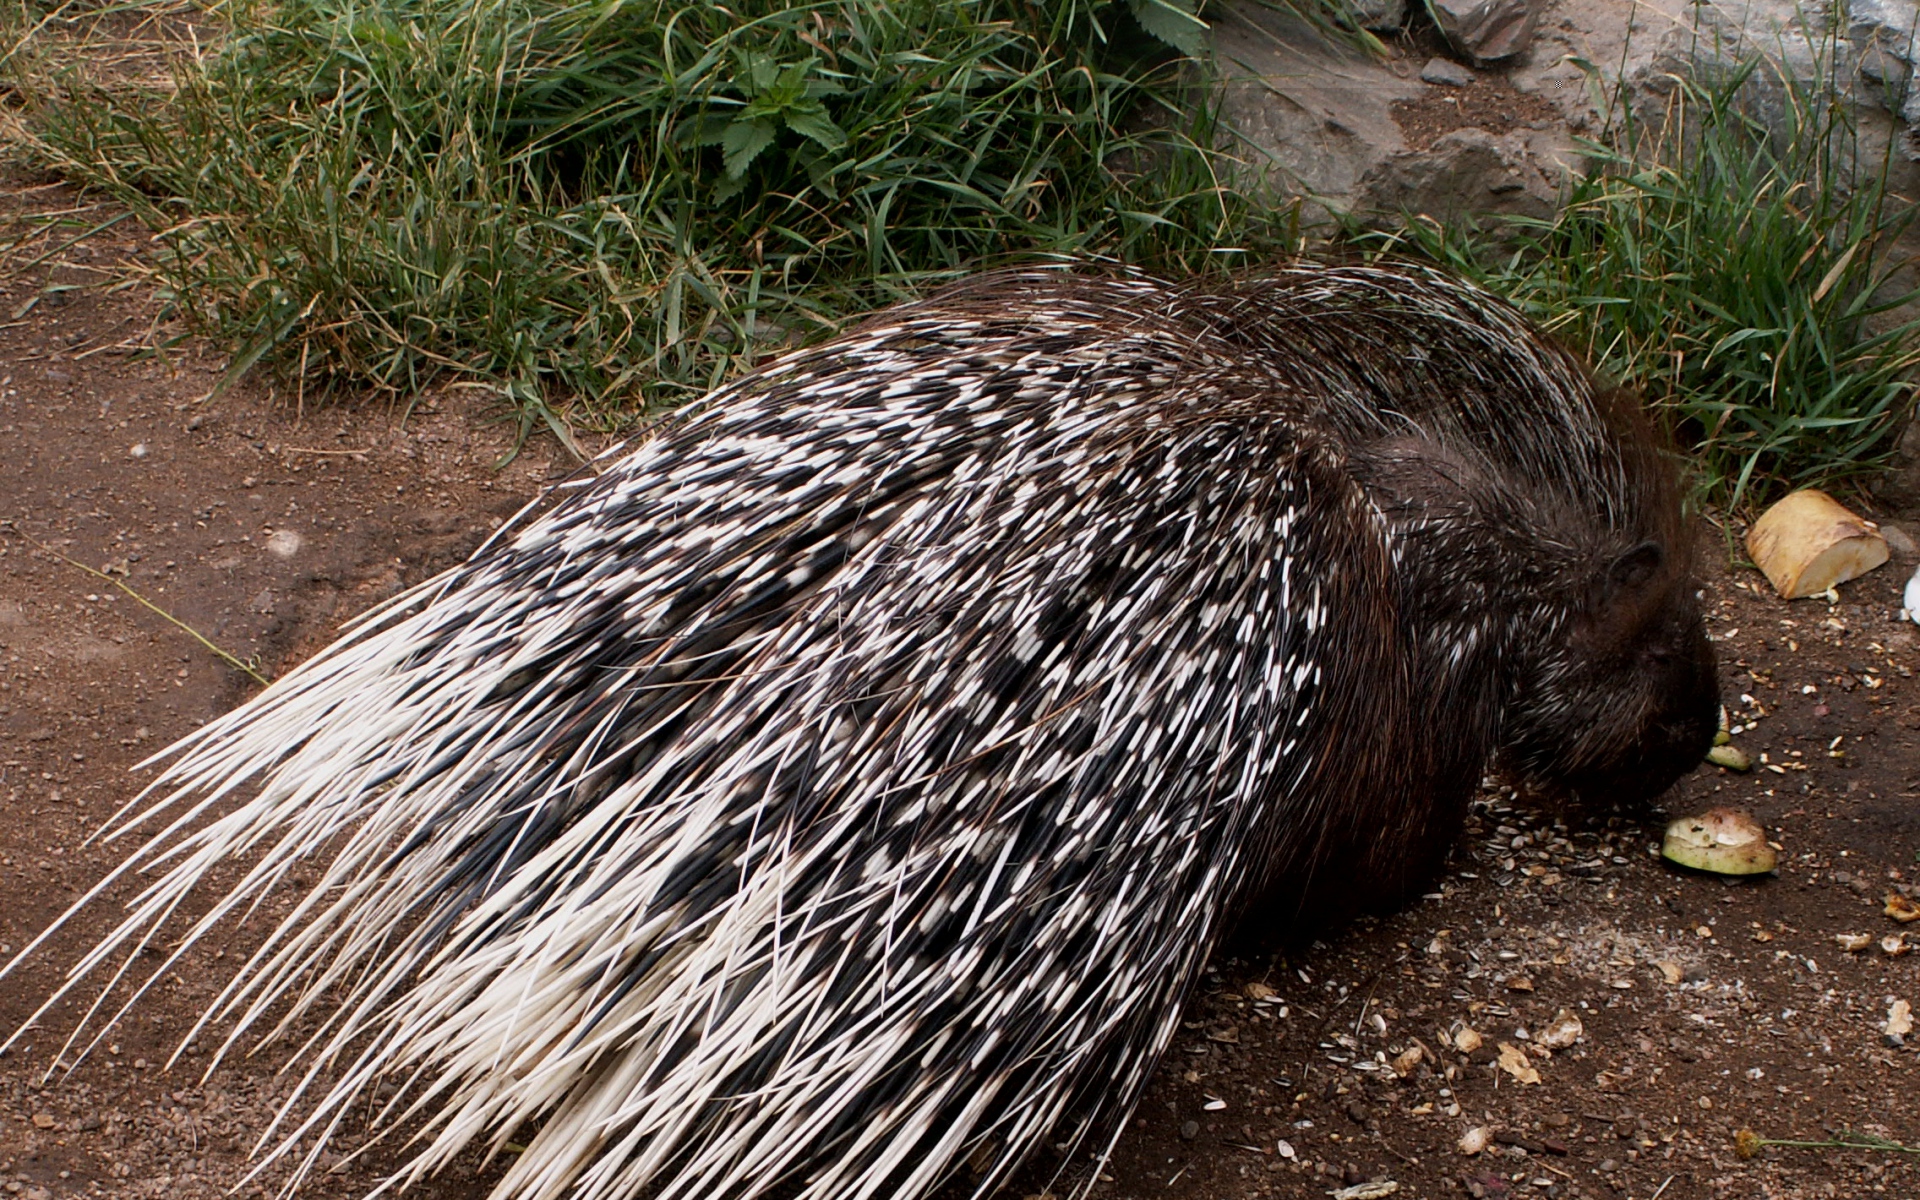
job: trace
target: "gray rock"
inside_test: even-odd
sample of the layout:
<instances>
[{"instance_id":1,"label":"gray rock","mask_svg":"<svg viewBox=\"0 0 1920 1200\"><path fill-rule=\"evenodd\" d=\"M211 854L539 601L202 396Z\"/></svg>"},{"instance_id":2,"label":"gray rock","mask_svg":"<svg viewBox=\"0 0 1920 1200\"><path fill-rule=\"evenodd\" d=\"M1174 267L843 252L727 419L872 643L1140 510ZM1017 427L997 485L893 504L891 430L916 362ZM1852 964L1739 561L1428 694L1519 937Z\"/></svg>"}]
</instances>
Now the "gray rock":
<instances>
[{"instance_id":1,"label":"gray rock","mask_svg":"<svg viewBox=\"0 0 1920 1200\"><path fill-rule=\"evenodd\" d=\"M1376 33L1396 33L1405 26L1408 10L1408 0L1354 0L1352 6L1354 14L1363 28Z\"/></svg>"},{"instance_id":2,"label":"gray rock","mask_svg":"<svg viewBox=\"0 0 1920 1200\"><path fill-rule=\"evenodd\" d=\"M1897 114L1907 127L1901 146L1910 159L1916 157L1915 126L1920 125L1920 95L1911 85L1916 61L1920 61L1920 53L1916 49L1916 35L1920 30L1920 6L1912 0L1848 0L1848 38L1858 61L1861 99Z\"/></svg>"},{"instance_id":3,"label":"gray rock","mask_svg":"<svg viewBox=\"0 0 1920 1200\"><path fill-rule=\"evenodd\" d=\"M1583 169L1579 136L1614 141L1624 127L1651 137L1675 111L1676 80L1693 79L1711 88L1757 56L1763 65L1745 76L1739 100L1746 114L1779 137L1790 134L1807 97L1833 97L1849 105L1860 142L1849 158L1863 171L1884 169L1896 194L1920 193L1920 137L1900 115L1904 106L1920 126L1920 87L1908 86L1920 57L1919 39L1903 25L1920 0L1673 0L1554 0L1546 17L1524 0L1435 0L1436 14L1452 22L1456 39L1478 29L1477 53L1450 51L1437 61L1375 57L1321 37L1303 22L1258 0L1227 0L1208 9L1215 62L1220 65L1222 113L1237 134L1250 185L1305 201L1301 219L1312 228L1340 216L1403 212L1549 215L1559 201L1569 172ZM1551 106L1561 121L1533 122L1500 137L1462 129L1418 151L1411 144L1405 101L1432 100L1471 77L1457 73L1470 56L1478 63L1524 48L1500 69L1518 91ZM1894 483L1920 501L1919 453ZM1920 253L1920 232L1902 244L1901 253ZM1503 36L1492 37L1500 13L1508 19Z\"/></svg>"},{"instance_id":4,"label":"gray rock","mask_svg":"<svg viewBox=\"0 0 1920 1200\"><path fill-rule=\"evenodd\" d=\"M1579 157L1571 134L1560 128L1522 130L1498 139L1480 130L1457 131L1418 151L1411 146L1395 112L1401 103L1434 96L1434 85L1422 81L1417 61L1376 58L1321 38L1297 19L1247 0L1212 7L1215 60L1223 67L1223 114L1242 140L1243 158L1259 186L1307 201L1301 217L1308 226L1322 226L1337 216L1371 217L1414 210L1435 214L1552 213L1569 165ZM1457 63L1442 59L1428 69L1457 72L1457 87L1474 77Z\"/></svg>"},{"instance_id":5,"label":"gray rock","mask_svg":"<svg viewBox=\"0 0 1920 1200\"><path fill-rule=\"evenodd\" d=\"M1712 89L1745 72L1737 100L1744 114L1777 136L1787 136L1801 123L1800 111L1810 100L1845 95L1855 74L1853 46L1837 32L1838 16L1830 7L1807 5L1803 0L1699 0L1689 12L1687 21L1667 31L1646 75L1628 81L1638 94L1637 106L1644 117L1647 103L1665 105L1660 78L1688 77Z\"/></svg>"},{"instance_id":6,"label":"gray rock","mask_svg":"<svg viewBox=\"0 0 1920 1200\"><path fill-rule=\"evenodd\" d=\"M1320 224L1333 212L1347 212L1362 174L1407 147L1392 110L1396 102L1416 99L1428 91L1416 78L1399 76L1390 64L1346 46L1330 43L1295 18L1269 8L1243 3L1210 8L1216 61L1222 66L1224 115L1245 144L1248 167L1276 192L1308 199L1307 222Z\"/></svg>"},{"instance_id":7,"label":"gray rock","mask_svg":"<svg viewBox=\"0 0 1920 1200\"><path fill-rule=\"evenodd\" d=\"M1429 60L1420 73L1420 79L1429 84L1452 87L1462 87L1470 85L1475 79L1474 73L1467 67L1443 58L1436 57Z\"/></svg>"},{"instance_id":8,"label":"gray rock","mask_svg":"<svg viewBox=\"0 0 1920 1200\"><path fill-rule=\"evenodd\" d=\"M1886 542L1891 553L1896 559L1909 560L1920 555L1920 545L1917 545L1912 535L1901 525L1886 521L1879 522L1881 535Z\"/></svg>"},{"instance_id":9,"label":"gray rock","mask_svg":"<svg viewBox=\"0 0 1920 1200\"><path fill-rule=\"evenodd\" d=\"M1370 170L1360 183L1356 208L1369 213L1423 213L1445 222L1463 215L1496 213L1541 218L1550 216L1560 202L1560 179L1551 177L1521 139L1512 135L1499 136L1475 127L1442 134L1427 151L1397 155Z\"/></svg>"},{"instance_id":10,"label":"gray rock","mask_svg":"<svg viewBox=\"0 0 1920 1200\"><path fill-rule=\"evenodd\" d=\"M1485 65L1510 59L1527 49L1545 4L1543 0L1429 0L1429 8L1441 33L1452 46L1476 65Z\"/></svg>"},{"instance_id":11,"label":"gray rock","mask_svg":"<svg viewBox=\"0 0 1920 1200\"><path fill-rule=\"evenodd\" d=\"M1915 33L1920 24L1920 7L1911 0L1849 0L1847 9L1848 37L1859 57L1858 68L1860 75L1870 84L1879 85L1878 97L1890 111L1896 111L1905 97L1915 61Z\"/></svg>"}]
</instances>

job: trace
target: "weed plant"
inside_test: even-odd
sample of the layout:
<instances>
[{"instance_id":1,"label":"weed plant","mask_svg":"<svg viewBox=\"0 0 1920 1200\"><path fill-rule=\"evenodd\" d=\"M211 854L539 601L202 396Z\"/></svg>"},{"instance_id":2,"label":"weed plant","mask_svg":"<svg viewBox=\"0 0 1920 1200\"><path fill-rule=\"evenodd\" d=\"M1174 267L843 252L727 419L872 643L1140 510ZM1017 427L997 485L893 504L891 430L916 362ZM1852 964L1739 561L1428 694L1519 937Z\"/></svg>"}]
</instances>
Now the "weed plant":
<instances>
[{"instance_id":1,"label":"weed plant","mask_svg":"<svg viewBox=\"0 0 1920 1200\"><path fill-rule=\"evenodd\" d=\"M1554 218L1475 228L1411 219L1389 234L1357 237L1368 250L1435 258L1512 298L1611 376L1637 388L1668 415L1679 444L1693 451L1704 500L1733 509L1768 501L1790 487L1858 478L1883 466L1913 395L1913 373L1920 360L1919 292L1891 250L1911 219L1910 205L1884 192L1884 162L1863 160L1845 99L1768 76L1757 61L1712 84L1680 83L1660 130L1625 128L1613 143L1587 145L1592 165ZM1742 102L1763 84L1784 93L1785 126L1763 127Z\"/></svg>"},{"instance_id":2,"label":"weed plant","mask_svg":"<svg viewBox=\"0 0 1920 1200\"><path fill-rule=\"evenodd\" d=\"M1183 273L1236 265L1289 239L1288 214L1261 209L1224 180L1207 99L1185 88L1181 61L1133 15L1148 6L1188 12L1169 0L826 0L680 4L648 0L286 0L236 9L219 52L181 64L169 95L68 73L36 117L40 138L63 171L112 190L159 233L165 281L185 314L235 348L235 372L268 360L310 386L369 383L409 393L444 372L503 382L525 418L555 420L553 406L568 397L574 422L614 421L621 410L697 394L767 351L833 328L847 314L916 294L945 279L1018 255L1098 256Z\"/></svg>"}]
</instances>

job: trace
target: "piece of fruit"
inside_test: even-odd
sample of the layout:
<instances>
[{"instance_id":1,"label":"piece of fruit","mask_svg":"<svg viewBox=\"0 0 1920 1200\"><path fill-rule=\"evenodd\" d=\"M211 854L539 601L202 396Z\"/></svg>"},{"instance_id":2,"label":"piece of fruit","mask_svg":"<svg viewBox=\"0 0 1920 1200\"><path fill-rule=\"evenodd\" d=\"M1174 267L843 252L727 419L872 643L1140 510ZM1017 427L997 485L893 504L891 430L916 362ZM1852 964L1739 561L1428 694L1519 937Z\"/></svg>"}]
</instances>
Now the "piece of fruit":
<instances>
[{"instance_id":1,"label":"piece of fruit","mask_svg":"<svg viewBox=\"0 0 1920 1200\"><path fill-rule=\"evenodd\" d=\"M1765 511L1754 523L1745 541L1749 553L1783 599L1793 599L1821 593L1886 563L1890 552L1876 525L1857 516L1822 491L1805 489L1790 494Z\"/></svg>"},{"instance_id":2,"label":"piece of fruit","mask_svg":"<svg viewBox=\"0 0 1920 1200\"><path fill-rule=\"evenodd\" d=\"M1752 760L1746 752L1730 744L1714 745L1706 755L1706 762L1740 772L1752 770Z\"/></svg>"},{"instance_id":3,"label":"piece of fruit","mask_svg":"<svg viewBox=\"0 0 1920 1200\"><path fill-rule=\"evenodd\" d=\"M1750 813L1741 810L1722 807L1700 814L1678 818L1668 825L1662 845L1663 856L1679 865L1723 875L1767 874L1775 869L1777 856L1763 829Z\"/></svg>"}]
</instances>

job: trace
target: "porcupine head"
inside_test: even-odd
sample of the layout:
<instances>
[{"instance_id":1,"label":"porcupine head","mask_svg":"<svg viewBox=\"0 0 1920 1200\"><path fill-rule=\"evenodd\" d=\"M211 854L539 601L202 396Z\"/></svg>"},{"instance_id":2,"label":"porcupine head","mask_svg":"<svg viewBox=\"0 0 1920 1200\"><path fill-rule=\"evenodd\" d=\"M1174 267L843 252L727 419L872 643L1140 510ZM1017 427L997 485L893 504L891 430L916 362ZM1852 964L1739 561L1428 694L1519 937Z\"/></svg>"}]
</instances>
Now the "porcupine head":
<instances>
[{"instance_id":1,"label":"porcupine head","mask_svg":"<svg viewBox=\"0 0 1920 1200\"><path fill-rule=\"evenodd\" d=\"M1340 430L1353 473L1381 515L1390 547L1401 655L1392 683L1404 699L1393 703L1380 685L1346 681L1340 693L1363 699L1343 719L1387 726L1369 765L1353 770L1353 883L1336 908L1389 906L1437 872L1480 779L1491 769L1553 801L1632 807L1657 797L1700 762L1718 725L1716 666L1697 598L1692 544L1670 455L1650 427L1637 396L1596 383L1581 364L1505 309L1448 286L1421 298L1419 281L1403 281L1395 305L1414 293L1419 311L1354 311L1320 324L1321 335L1372 348L1351 386L1320 389L1350 397L1322 414ZM1343 856L1328 852L1313 872L1323 878Z\"/></svg>"},{"instance_id":2,"label":"porcupine head","mask_svg":"<svg viewBox=\"0 0 1920 1200\"><path fill-rule=\"evenodd\" d=\"M1517 647L1514 689L1504 718L1498 764L1530 781L1592 805L1639 804L1656 798L1702 761L1718 726L1719 696L1715 656L1706 634L1694 571L1693 536L1683 516L1671 465L1646 426L1637 398L1620 390L1597 396L1601 414L1618 435L1628 503L1618 524L1591 523L1584 539L1569 538L1564 576L1535 584L1544 592Z\"/></svg>"},{"instance_id":3,"label":"porcupine head","mask_svg":"<svg viewBox=\"0 0 1920 1200\"><path fill-rule=\"evenodd\" d=\"M1671 466L1632 396L1618 390L1587 389L1593 440L1555 469L1515 470L1503 455L1422 438L1416 450L1389 438L1374 448L1372 486L1385 494L1403 545L1399 590L1409 646L1413 720L1435 720L1448 736L1430 769L1439 809L1472 789L1487 766L1539 793L1588 805L1628 807L1655 799L1700 762L1717 728L1719 699L1715 660L1698 601L1692 545Z\"/></svg>"}]
</instances>

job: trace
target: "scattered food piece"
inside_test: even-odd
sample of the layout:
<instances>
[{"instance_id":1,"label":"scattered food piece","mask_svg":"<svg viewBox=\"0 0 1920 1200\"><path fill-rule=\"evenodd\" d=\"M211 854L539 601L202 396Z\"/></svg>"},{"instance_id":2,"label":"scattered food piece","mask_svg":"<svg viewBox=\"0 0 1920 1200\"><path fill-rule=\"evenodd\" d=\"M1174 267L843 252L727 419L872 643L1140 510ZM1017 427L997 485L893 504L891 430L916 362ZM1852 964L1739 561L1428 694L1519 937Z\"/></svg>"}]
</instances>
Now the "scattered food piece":
<instances>
[{"instance_id":1,"label":"scattered food piece","mask_svg":"<svg viewBox=\"0 0 1920 1200\"><path fill-rule=\"evenodd\" d=\"M1274 998L1278 994L1273 988L1256 980L1245 985L1244 991L1248 998L1255 1001L1260 1001Z\"/></svg>"},{"instance_id":2,"label":"scattered food piece","mask_svg":"<svg viewBox=\"0 0 1920 1200\"><path fill-rule=\"evenodd\" d=\"M1855 515L1822 491L1805 489L1790 494L1764 512L1755 522L1746 539L1747 551L1784 600L1817 595L1885 564L1890 552L1876 525Z\"/></svg>"},{"instance_id":3,"label":"scattered food piece","mask_svg":"<svg viewBox=\"0 0 1920 1200\"><path fill-rule=\"evenodd\" d=\"M1276 1149L1279 1156L1285 1160L1292 1161L1296 1159L1297 1153L1293 1145L1285 1139L1278 1139Z\"/></svg>"},{"instance_id":4,"label":"scattered food piece","mask_svg":"<svg viewBox=\"0 0 1920 1200\"><path fill-rule=\"evenodd\" d=\"M1579 1017L1567 1008L1561 1008L1547 1025L1539 1031L1535 1039L1541 1045L1553 1050L1565 1049L1572 1046L1584 1036L1584 1027Z\"/></svg>"},{"instance_id":5,"label":"scattered food piece","mask_svg":"<svg viewBox=\"0 0 1920 1200\"><path fill-rule=\"evenodd\" d=\"M1342 1188L1328 1193L1336 1200L1376 1200L1396 1194L1399 1190L1399 1183L1392 1181L1375 1181Z\"/></svg>"},{"instance_id":6,"label":"scattered food piece","mask_svg":"<svg viewBox=\"0 0 1920 1200\"><path fill-rule=\"evenodd\" d=\"M1920 919L1920 905L1910 898L1898 892L1890 891L1885 894L1884 914L1901 923L1910 923Z\"/></svg>"},{"instance_id":7,"label":"scattered food piece","mask_svg":"<svg viewBox=\"0 0 1920 1200\"><path fill-rule=\"evenodd\" d=\"M1459 1139L1458 1148L1462 1154L1471 1156L1479 1153L1485 1149L1491 1140L1490 1130L1482 1125L1468 1129Z\"/></svg>"},{"instance_id":8,"label":"scattered food piece","mask_svg":"<svg viewBox=\"0 0 1920 1200\"><path fill-rule=\"evenodd\" d=\"M1524 1051L1509 1043L1500 1043L1498 1066L1522 1084L1535 1085L1541 1083L1541 1077Z\"/></svg>"},{"instance_id":9,"label":"scattered food piece","mask_svg":"<svg viewBox=\"0 0 1920 1200\"><path fill-rule=\"evenodd\" d=\"M1408 1077L1419 1064L1424 1056L1423 1050L1420 1046L1416 1045L1407 1049L1392 1059L1391 1065L1396 1075L1402 1078Z\"/></svg>"},{"instance_id":10,"label":"scattered food piece","mask_svg":"<svg viewBox=\"0 0 1920 1200\"><path fill-rule=\"evenodd\" d=\"M1753 765L1751 757L1744 751L1730 744L1717 744L1711 748L1706 756L1706 762L1738 772L1746 772L1751 770Z\"/></svg>"},{"instance_id":11,"label":"scattered food piece","mask_svg":"<svg viewBox=\"0 0 1920 1200\"><path fill-rule=\"evenodd\" d=\"M1454 1034L1453 1041L1456 1049L1463 1054L1470 1054L1481 1047L1484 1043L1484 1038L1478 1032L1467 1026L1463 1026Z\"/></svg>"},{"instance_id":12,"label":"scattered food piece","mask_svg":"<svg viewBox=\"0 0 1920 1200\"><path fill-rule=\"evenodd\" d=\"M1873 940L1870 935L1858 933L1835 934L1835 941L1842 950L1851 953L1863 951L1871 945Z\"/></svg>"},{"instance_id":13,"label":"scattered food piece","mask_svg":"<svg viewBox=\"0 0 1920 1200\"><path fill-rule=\"evenodd\" d=\"M1530 977L1522 975L1510 977L1505 985L1509 991L1516 992L1529 993L1535 990L1534 982Z\"/></svg>"},{"instance_id":14,"label":"scattered food piece","mask_svg":"<svg viewBox=\"0 0 1920 1200\"><path fill-rule=\"evenodd\" d=\"M1914 1027L1910 1002L1904 999L1896 999L1890 1006L1889 1013L1884 1029L1886 1036L1897 1044L1903 1043L1906 1036L1912 1033Z\"/></svg>"},{"instance_id":15,"label":"scattered food piece","mask_svg":"<svg viewBox=\"0 0 1920 1200\"><path fill-rule=\"evenodd\" d=\"M1905 953L1911 948L1902 935L1889 935L1881 939L1880 946L1883 952L1890 957L1896 957Z\"/></svg>"},{"instance_id":16,"label":"scattered food piece","mask_svg":"<svg viewBox=\"0 0 1920 1200\"><path fill-rule=\"evenodd\" d=\"M1659 960L1653 964L1661 973L1666 983L1670 985L1676 985L1682 982L1684 978L1684 970L1678 963L1671 960Z\"/></svg>"},{"instance_id":17,"label":"scattered food piece","mask_svg":"<svg viewBox=\"0 0 1920 1200\"><path fill-rule=\"evenodd\" d=\"M1777 856L1762 828L1752 815L1743 810L1721 807L1698 815L1678 818L1668 825L1661 850L1664 857L1682 866L1724 875L1764 874L1775 870Z\"/></svg>"}]
</instances>

